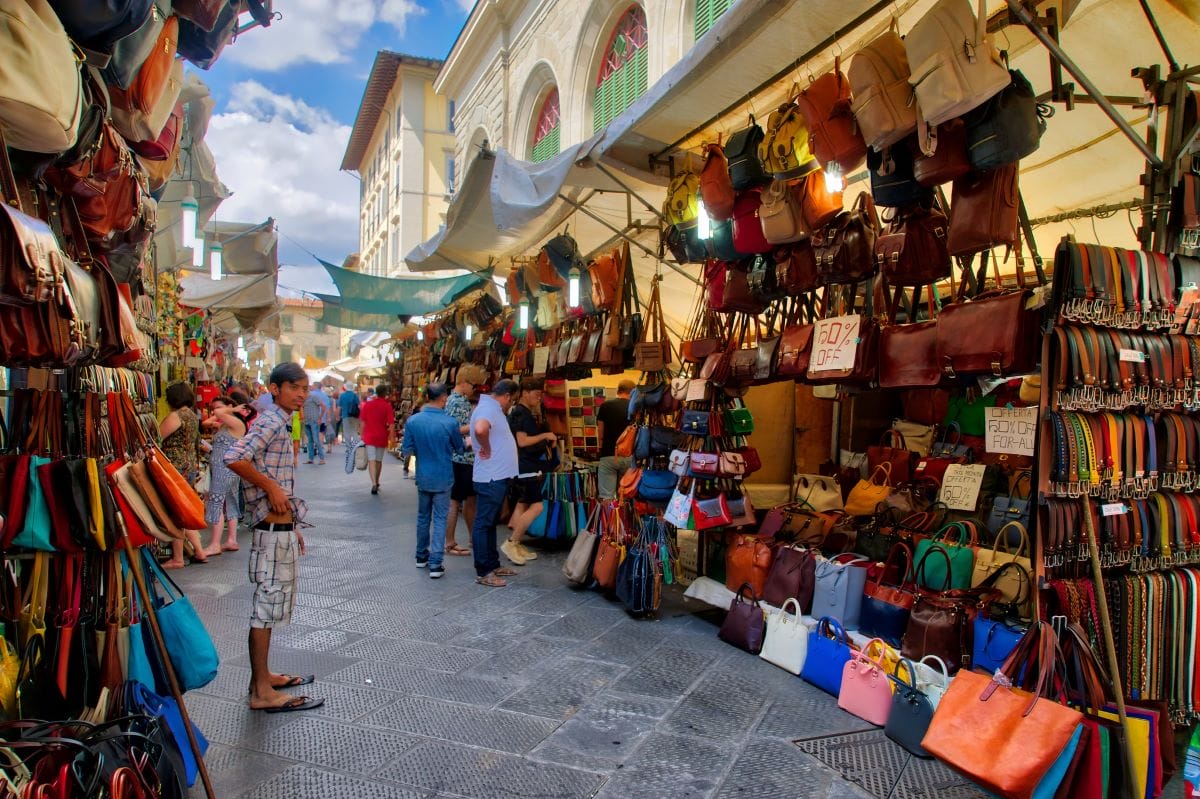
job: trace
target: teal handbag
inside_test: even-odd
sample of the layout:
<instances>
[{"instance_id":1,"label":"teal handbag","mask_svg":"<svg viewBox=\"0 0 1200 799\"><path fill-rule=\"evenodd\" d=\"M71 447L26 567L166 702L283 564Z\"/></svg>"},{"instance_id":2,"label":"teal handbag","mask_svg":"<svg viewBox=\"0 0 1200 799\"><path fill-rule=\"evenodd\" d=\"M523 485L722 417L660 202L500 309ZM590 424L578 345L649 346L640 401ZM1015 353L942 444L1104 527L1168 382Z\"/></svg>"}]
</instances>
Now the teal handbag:
<instances>
[{"instance_id":1,"label":"teal handbag","mask_svg":"<svg viewBox=\"0 0 1200 799\"><path fill-rule=\"evenodd\" d=\"M917 585L937 591L945 590L944 585L950 589L970 589L974 566L975 552L978 542L973 523L954 522L944 526L934 537L922 540L918 545L914 555L918 564ZM943 551L946 559L936 558L926 563L926 557L933 551Z\"/></svg>"},{"instance_id":2,"label":"teal handbag","mask_svg":"<svg viewBox=\"0 0 1200 799\"><path fill-rule=\"evenodd\" d=\"M12 545L42 551L57 551L50 541L51 529L51 522L45 493L40 480L36 476L37 467L50 463L51 459L35 455L30 457L29 464L28 495L26 514L22 530L13 538Z\"/></svg>"},{"instance_id":3,"label":"teal handbag","mask_svg":"<svg viewBox=\"0 0 1200 799\"><path fill-rule=\"evenodd\" d=\"M733 407L724 411L723 418L725 435L748 435L753 433L754 429L753 417L750 410L744 407Z\"/></svg>"},{"instance_id":4,"label":"teal handbag","mask_svg":"<svg viewBox=\"0 0 1200 799\"><path fill-rule=\"evenodd\" d=\"M197 689L205 686L217 676L219 657L211 637L188 598L161 568L148 547L142 547L142 556L147 588L153 602L165 646L180 685L184 691Z\"/></svg>"}]
</instances>

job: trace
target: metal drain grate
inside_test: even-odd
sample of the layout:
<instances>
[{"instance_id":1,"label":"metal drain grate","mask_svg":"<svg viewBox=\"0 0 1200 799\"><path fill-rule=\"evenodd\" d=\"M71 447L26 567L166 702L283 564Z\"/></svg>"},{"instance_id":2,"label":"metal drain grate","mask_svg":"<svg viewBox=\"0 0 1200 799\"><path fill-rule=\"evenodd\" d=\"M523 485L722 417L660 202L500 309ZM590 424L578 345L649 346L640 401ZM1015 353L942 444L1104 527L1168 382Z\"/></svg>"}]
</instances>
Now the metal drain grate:
<instances>
[{"instance_id":1,"label":"metal drain grate","mask_svg":"<svg viewBox=\"0 0 1200 799\"><path fill-rule=\"evenodd\" d=\"M796 746L841 773L844 778L861 786L879 799L986 799L986 795L937 761L915 758L887 738L881 729L867 732L795 741Z\"/></svg>"}]
</instances>

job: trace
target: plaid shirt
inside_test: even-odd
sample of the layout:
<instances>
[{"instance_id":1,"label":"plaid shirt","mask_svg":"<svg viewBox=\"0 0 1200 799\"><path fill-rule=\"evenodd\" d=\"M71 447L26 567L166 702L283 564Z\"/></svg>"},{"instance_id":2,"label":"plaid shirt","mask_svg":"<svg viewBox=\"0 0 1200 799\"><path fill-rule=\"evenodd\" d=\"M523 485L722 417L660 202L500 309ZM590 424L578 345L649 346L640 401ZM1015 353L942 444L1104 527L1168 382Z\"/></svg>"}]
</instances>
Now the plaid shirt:
<instances>
[{"instance_id":1,"label":"plaid shirt","mask_svg":"<svg viewBox=\"0 0 1200 799\"><path fill-rule=\"evenodd\" d=\"M233 444L224 456L224 461L227 465L238 461L250 460L256 470L278 483L291 500L294 522L302 521L308 510L303 500L293 495L294 483L294 452L291 434L291 414L273 405L258 415L245 436ZM251 525L262 522L271 512L267 491L248 482L244 482L244 496Z\"/></svg>"},{"instance_id":2,"label":"plaid shirt","mask_svg":"<svg viewBox=\"0 0 1200 799\"><path fill-rule=\"evenodd\" d=\"M444 411L460 426L469 425L473 408L469 400L461 393L455 391L450 394ZM452 455L452 462L469 465L474 463L475 457L473 450L467 449L462 453Z\"/></svg>"}]
</instances>

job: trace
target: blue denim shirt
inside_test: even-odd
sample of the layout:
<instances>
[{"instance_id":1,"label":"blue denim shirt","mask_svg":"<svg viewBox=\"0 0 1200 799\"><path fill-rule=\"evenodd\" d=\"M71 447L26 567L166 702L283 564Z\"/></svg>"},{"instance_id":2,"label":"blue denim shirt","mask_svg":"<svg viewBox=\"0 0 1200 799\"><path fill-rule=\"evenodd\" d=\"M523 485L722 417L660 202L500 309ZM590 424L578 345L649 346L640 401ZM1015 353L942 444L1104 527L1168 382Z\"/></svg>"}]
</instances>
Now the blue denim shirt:
<instances>
[{"instance_id":1,"label":"blue denim shirt","mask_svg":"<svg viewBox=\"0 0 1200 799\"><path fill-rule=\"evenodd\" d=\"M401 458L416 454L416 485L419 490L431 492L448 491L455 483L451 456L464 451L463 439L457 422L442 409L427 404L420 412L410 417L405 425L401 448Z\"/></svg>"}]
</instances>

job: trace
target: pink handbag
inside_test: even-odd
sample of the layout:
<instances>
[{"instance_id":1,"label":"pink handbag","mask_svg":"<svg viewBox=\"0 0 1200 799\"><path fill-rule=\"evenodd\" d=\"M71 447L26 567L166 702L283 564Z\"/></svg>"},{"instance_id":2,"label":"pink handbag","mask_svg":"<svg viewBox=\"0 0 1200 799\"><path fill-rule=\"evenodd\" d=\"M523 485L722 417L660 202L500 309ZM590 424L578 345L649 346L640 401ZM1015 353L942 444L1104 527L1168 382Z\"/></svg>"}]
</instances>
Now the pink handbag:
<instances>
[{"instance_id":1,"label":"pink handbag","mask_svg":"<svg viewBox=\"0 0 1200 799\"><path fill-rule=\"evenodd\" d=\"M892 706L892 691L885 668L881 663L865 654L877 640L883 646L881 639L872 639L862 650L853 651L851 659L844 665L842 683L838 698L838 707L876 726L885 726Z\"/></svg>"}]
</instances>

